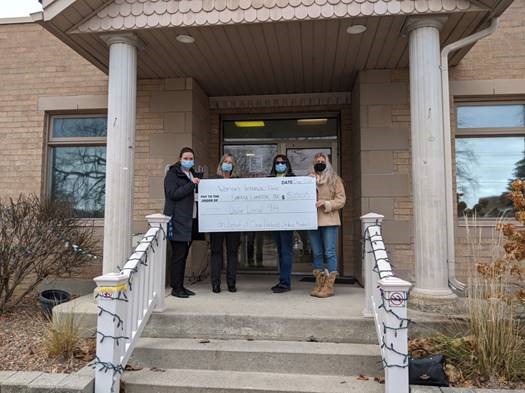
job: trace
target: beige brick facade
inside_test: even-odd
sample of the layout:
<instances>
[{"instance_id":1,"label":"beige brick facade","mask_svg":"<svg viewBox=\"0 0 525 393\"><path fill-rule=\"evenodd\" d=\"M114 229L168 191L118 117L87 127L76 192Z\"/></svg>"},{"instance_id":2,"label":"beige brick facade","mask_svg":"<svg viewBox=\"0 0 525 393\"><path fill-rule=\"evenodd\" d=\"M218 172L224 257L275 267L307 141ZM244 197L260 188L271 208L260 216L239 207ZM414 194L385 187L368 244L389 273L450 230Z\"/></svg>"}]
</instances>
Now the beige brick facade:
<instances>
[{"instance_id":1,"label":"beige brick facade","mask_svg":"<svg viewBox=\"0 0 525 393\"><path fill-rule=\"evenodd\" d=\"M410 117L408 69L391 70L369 70L361 72L352 88L352 105L308 105L272 106L210 110L209 98L196 81L190 78L140 80L138 85L134 191L134 232L142 232L147 227L143 216L162 210L164 167L176 160L181 147L188 145L194 148L199 162L213 172L221 152L220 116L226 114L255 113L336 111L340 113L340 171L347 189L348 203L343 211L342 248L345 274L360 275L360 215L372 211L385 215L385 235L396 269L403 278L414 279L414 260L412 238L413 209L411 194ZM45 195L47 122L50 115L64 113L106 113L107 76L36 23L0 24L0 53L9 54L0 57L0 198L26 193ZM500 19L501 25L494 35L476 44L451 73L451 99L525 99L525 2L515 1ZM457 272L463 280L472 264L464 226L457 222ZM193 271L199 271L203 260L207 259L205 247L196 246ZM489 226L483 229L483 236L489 239L491 230ZM487 245L480 254L486 258L491 253ZM454 103L451 108L453 134L454 130Z\"/></svg>"},{"instance_id":2,"label":"beige brick facade","mask_svg":"<svg viewBox=\"0 0 525 393\"><path fill-rule=\"evenodd\" d=\"M1 177L0 197L16 196L20 193L31 193L40 194L43 186L42 177L46 130L46 113L38 108L39 98L51 96L107 95L107 77L100 71L38 25L31 23L25 24L0 25L0 79L1 83L0 94L0 168Z\"/></svg>"}]
</instances>

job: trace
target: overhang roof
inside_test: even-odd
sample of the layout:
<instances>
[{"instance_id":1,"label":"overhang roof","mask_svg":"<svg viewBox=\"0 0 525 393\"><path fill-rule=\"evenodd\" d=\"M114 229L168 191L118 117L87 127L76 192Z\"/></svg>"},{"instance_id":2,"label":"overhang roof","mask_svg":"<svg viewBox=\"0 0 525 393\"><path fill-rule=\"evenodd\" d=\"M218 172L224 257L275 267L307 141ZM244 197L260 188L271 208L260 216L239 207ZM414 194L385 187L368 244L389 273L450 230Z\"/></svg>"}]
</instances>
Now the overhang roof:
<instances>
[{"instance_id":1,"label":"overhang roof","mask_svg":"<svg viewBox=\"0 0 525 393\"><path fill-rule=\"evenodd\" d=\"M108 48L99 35L121 31L134 31L146 46L139 51L138 70L139 78L195 77L209 95L236 95L349 91L358 71L362 69L408 68L408 41L403 29L407 17L413 15L446 15L447 21L441 33L442 46L484 28L491 18L498 16L511 4L513 0L45 0L42 25L106 73L108 68ZM368 31L358 36L347 35L346 28L352 24L365 24ZM190 34L197 40L191 45L183 45L175 39L178 34ZM451 65L457 64L469 47L453 55Z\"/></svg>"}]
</instances>

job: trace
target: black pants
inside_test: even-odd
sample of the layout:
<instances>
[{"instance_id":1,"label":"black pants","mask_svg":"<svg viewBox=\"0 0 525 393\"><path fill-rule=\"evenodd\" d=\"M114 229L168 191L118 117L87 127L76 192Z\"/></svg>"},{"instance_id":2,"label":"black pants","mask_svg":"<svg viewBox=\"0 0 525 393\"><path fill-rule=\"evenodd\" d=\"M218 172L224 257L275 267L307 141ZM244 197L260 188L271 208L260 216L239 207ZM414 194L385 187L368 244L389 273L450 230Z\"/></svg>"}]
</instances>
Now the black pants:
<instances>
[{"instance_id":1,"label":"black pants","mask_svg":"<svg viewBox=\"0 0 525 393\"><path fill-rule=\"evenodd\" d=\"M236 275L238 259L238 250L240 242L240 233L236 232L230 232L226 233L210 233L211 251L211 281L212 285L220 285L221 277L221 271L223 264L223 247L224 241L226 241L227 259L227 267L226 274L228 286L235 286L236 280Z\"/></svg>"},{"instance_id":2,"label":"black pants","mask_svg":"<svg viewBox=\"0 0 525 393\"><path fill-rule=\"evenodd\" d=\"M254 262L254 254L255 256L255 261L257 262L257 266L262 266L263 258L263 240L264 232L248 232L247 235L247 250L248 264L253 266Z\"/></svg>"},{"instance_id":3,"label":"black pants","mask_svg":"<svg viewBox=\"0 0 525 393\"><path fill-rule=\"evenodd\" d=\"M186 262L189 251L192 242L187 242L171 241L172 250L171 265L171 287L175 290L181 290L183 287L185 272Z\"/></svg>"}]
</instances>

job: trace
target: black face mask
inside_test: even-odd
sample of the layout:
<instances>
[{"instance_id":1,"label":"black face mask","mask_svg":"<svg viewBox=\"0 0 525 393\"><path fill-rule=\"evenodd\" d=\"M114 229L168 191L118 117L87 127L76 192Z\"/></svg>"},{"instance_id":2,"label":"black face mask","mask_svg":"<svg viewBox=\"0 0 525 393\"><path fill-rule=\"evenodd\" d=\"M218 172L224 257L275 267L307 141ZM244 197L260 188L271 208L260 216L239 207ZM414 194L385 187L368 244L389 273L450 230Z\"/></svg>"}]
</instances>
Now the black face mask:
<instances>
[{"instance_id":1,"label":"black face mask","mask_svg":"<svg viewBox=\"0 0 525 393\"><path fill-rule=\"evenodd\" d=\"M326 168L326 164L324 163L316 163L314 166L315 171L318 172L323 172Z\"/></svg>"}]
</instances>

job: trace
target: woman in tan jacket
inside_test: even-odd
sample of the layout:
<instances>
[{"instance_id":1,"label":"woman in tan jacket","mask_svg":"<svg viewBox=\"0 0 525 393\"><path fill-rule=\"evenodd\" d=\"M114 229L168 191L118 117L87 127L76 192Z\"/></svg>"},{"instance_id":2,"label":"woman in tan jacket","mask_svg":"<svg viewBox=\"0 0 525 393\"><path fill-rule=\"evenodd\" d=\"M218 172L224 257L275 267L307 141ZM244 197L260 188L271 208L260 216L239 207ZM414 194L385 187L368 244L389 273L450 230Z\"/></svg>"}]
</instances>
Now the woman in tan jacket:
<instances>
[{"instance_id":1,"label":"woman in tan jacket","mask_svg":"<svg viewBox=\"0 0 525 393\"><path fill-rule=\"evenodd\" d=\"M338 229L341 224L339 211L345 205L346 197L343 182L333 169L327 156L323 153L318 153L314 156L313 165L313 171L311 175L316 177L317 191L317 199L318 229L309 231L308 233L313 255L313 262L314 268L313 273L316 279L315 287L310 295L323 298L333 296L334 292L333 288L335 280L338 274L337 269L337 252L336 248L338 233Z\"/></svg>"}]
</instances>

